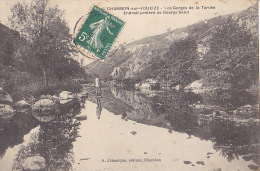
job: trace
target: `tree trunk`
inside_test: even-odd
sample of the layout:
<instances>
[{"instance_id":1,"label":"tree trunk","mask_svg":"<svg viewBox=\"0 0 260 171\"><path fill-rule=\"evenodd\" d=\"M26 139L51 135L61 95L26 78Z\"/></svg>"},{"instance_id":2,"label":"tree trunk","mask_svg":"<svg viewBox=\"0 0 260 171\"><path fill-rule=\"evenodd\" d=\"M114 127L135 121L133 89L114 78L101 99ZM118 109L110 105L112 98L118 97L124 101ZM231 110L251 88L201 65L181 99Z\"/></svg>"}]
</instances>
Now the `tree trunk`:
<instances>
[{"instance_id":1,"label":"tree trunk","mask_svg":"<svg viewBox=\"0 0 260 171\"><path fill-rule=\"evenodd\" d=\"M43 64L43 68L44 80L45 86L48 86L48 80L46 71L45 66L45 64Z\"/></svg>"}]
</instances>

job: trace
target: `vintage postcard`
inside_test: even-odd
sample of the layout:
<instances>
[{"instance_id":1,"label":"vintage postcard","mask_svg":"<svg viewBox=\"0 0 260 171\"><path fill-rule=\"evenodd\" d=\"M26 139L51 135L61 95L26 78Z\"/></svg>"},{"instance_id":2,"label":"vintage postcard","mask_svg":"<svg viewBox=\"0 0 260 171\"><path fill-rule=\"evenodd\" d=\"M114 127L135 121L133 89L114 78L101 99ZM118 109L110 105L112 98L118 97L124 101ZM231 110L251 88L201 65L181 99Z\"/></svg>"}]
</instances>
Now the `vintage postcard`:
<instances>
[{"instance_id":1,"label":"vintage postcard","mask_svg":"<svg viewBox=\"0 0 260 171\"><path fill-rule=\"evenodd\" d=\"M0 7L0 171L7 171L260 171L259 96L259 5L257 0L132 0L125 1L120 0L0 0Z\"/></svg>"}]
</instances>

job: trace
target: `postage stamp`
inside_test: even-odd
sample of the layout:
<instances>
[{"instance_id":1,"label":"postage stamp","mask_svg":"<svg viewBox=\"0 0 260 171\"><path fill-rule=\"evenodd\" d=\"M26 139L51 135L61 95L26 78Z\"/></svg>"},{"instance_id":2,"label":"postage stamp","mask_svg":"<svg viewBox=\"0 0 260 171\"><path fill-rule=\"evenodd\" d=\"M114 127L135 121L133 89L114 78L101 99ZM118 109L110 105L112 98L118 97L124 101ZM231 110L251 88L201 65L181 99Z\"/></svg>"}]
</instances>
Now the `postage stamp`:
<instances>
[{"instance_id":1,"label":"postage stamp","mask_svg":"<svg viewBox=\"0 0 260 171\"><path fill-rule=\"evenodd\" d=\"M108 53L117 37L123 27L125 23L121 20L114 16L108 13L102 9L96 6L94 6L91 11L74 40L74 44L79 45L85 49L92 53L97 57L101 59L104 59Z\"/></svg>"}]
</instances>

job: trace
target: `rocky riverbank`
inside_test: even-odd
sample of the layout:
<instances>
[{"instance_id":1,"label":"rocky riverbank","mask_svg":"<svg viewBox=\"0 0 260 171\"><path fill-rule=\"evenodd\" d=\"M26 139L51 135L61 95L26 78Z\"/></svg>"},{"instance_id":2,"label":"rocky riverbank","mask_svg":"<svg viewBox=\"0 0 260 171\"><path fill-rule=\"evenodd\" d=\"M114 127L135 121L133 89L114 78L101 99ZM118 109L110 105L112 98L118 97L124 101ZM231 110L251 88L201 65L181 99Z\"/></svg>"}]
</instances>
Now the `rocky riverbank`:
<instances>
[{"instance_id":1,"label":"rocky riverbank","mask_svg":"<svg viewBox=\"0 0 260 171\"><path fill-rule=\"evenodd\" d=\"M56 117L52 115L58 112L59 112L60 108L65 105L77 98L87 97L89 95L86 93L74 93L67 91L63 91L60 93L56 95L41 95L40 97L36 98L31 95L28 95L21 100L14 102L10 94L5 91L0 87L0 119L11 119L13 116L18 114L31 112L34 117L42 122L46 122L50 120L51 116Z\"/></svg>"}]
</instances>

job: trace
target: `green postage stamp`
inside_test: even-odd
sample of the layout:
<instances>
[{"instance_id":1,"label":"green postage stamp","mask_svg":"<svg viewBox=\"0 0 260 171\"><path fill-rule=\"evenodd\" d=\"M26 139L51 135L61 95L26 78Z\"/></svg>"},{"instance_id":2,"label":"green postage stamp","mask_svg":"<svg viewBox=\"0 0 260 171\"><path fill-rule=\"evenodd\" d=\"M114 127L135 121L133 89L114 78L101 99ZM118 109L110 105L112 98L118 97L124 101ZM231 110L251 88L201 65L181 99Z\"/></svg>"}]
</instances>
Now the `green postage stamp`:
<instances>
[{"instance_id":1,"label":"green postage stamp","mask_svg":"<svg viewBox=\"0 0 260 171\"><path fill-rule=\"evenodd\" d=\"M96 56L101 59L104 59L108 53L119 33L123 27L125 23L121 20L114 16L106 12L102 9L96 6L94 6L91 11L89 15L75 38L73 42L77 45L79 45L92 53Z\"/></svg>"}]
</instances>

